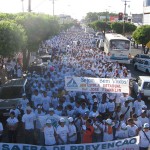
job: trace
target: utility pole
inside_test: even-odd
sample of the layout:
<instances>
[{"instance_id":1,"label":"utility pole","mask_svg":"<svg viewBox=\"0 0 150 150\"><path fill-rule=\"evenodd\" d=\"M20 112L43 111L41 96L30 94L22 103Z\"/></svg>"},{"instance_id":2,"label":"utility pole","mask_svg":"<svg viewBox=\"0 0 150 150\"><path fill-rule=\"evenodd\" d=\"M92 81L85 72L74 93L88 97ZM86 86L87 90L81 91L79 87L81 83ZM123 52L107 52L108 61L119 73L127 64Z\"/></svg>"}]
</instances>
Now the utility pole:
<instances>
[{"instance_id":1,"label":"utility pole","mask_svg":"<svg viewBox=\"0 0 150 150\"><path fill-rule=\"evenodd\" d=\"M28 12L31 12L31 0L28 0Z\"/></svg>"},{"instance_id":2,"label":"utility pole","mask_svg":"<svg viewBox=\"0 0 150 150\"><path fill-rule=\"evenodd\" d=\"M54 0L53 1L53 17L54 15Z\"/></svg>"},{"instance_id":3,"label":"utility pole","mask_svg":"<svg viewBox=\"0 0 150 150\"><path fill-rule=\"evenodd\" d=\"M22 2L22 12L24 12L24 5L23 1L25 0L21 0Z\"/></svg>"},{"instance_id":4,"label":"utility pole","mask_svg":"<svg viewBox=\"0 0 150 150\"><path fill-rule=\"evenodd\" d=\"M131 2L126 0L124 2L124 11L123 24L123 34L125 37L125 26L126 14L126 8L127 2Z\"/></svg>"}]
</instances>

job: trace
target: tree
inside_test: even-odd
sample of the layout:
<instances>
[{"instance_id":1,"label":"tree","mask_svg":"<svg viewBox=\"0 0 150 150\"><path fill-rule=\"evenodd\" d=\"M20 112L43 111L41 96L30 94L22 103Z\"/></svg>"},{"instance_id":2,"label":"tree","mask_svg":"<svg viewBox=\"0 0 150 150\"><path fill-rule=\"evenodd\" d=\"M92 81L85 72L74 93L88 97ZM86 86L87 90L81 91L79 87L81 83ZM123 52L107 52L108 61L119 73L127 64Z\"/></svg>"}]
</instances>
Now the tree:
<instances>
[{"instance_id":1,"label":"tree","mask_svg":"<svg viewBox=\"0 0 150 150\"><path fill-rule=\"evenodd\" d=\"M146 44L150 41L150 25L146 25L139 27L133 32L132 36L134 39L136 43L141 44L142 44L143 50L146 55L149 51L149 47L146 52L145 50L145 48Z\"/></svg>"},{"instance_id":2,"label":"tree","mask_svg":"<svg viewBox=\"0 0 150 150\"><path fill-rule=\"evenodd\" d=\"M99 31L104 31L112 29L110 28L110 24L107 22L101 21L97 20L99 21L92 22L89 26L91 26L94 30Z\"/></svg>"},{"instance_id":3,"label":"tree","mask_svg":"<svg viewBox=\"0 0 150 150\"><path fill-rule=\"evenodd\" d=\"M6 57L13 56L16 52L21 51L22 48L25 47L26 42L27 38L26 33L25 35L25 31L22 26L15 23L16 22L9 21L3 20L5 21L0 21L0 55L3 55L1 56Z\"/></svg>"},{"instance_id":4,"label":"tree","mask_svg":"<svg viewBox=\"0 0 150 150\"><path fill-rule=\"evenodd\" d=\"M121 34L123 33L123 22L115 22L111 24L112 31L113 29L116 33ZM125 33L133 33L131 32L135 31L136 27L135 25L127 22L125 22Z\"/></svg>"}]
</instances>

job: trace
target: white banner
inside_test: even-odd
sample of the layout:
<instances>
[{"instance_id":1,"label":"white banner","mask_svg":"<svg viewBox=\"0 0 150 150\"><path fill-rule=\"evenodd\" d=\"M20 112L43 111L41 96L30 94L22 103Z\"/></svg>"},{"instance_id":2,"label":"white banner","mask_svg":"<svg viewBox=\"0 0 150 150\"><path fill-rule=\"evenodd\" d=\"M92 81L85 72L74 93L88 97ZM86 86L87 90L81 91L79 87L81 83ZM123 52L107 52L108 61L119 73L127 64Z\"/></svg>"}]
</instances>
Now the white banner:
<instances>
[{"instance_id":1,"label":"white banner","mask_svg":"<svg viewBox=\"0 0 150 150\"><path fill-rule=\"evenodd\" d=\"M129 93L129 79L121 79L105 78L96 78L80 77L67 77L69 76L65 77L65 89L68 91L74 91L91 92L98 92L115 93Z\"/></svg>"},{"instance_id":2,"label":"white banner","mask_svg":"<svg viewBox=\"0 0 150 150\"><path fill-rule=\"evenodd\" d=\"M134 138L130 138L122 140L118 140L107 142L96 143L84 144L71 144L65 145L47 146L40 146L24 144L16 144L4 143L0 143L0 150L139 150L139 137L132 137Z\"/></svg>"}]
</instances>

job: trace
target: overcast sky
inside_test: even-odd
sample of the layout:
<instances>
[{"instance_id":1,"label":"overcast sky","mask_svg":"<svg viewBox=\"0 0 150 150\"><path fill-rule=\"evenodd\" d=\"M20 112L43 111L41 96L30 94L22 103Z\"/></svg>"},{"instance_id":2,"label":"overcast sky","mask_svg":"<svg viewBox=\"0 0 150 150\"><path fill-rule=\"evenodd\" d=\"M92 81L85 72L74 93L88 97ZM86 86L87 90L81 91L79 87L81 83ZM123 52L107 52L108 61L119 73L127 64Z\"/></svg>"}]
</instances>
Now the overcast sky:
<instances>
[{"instance_id":1,"label":"overcast sky","mask_svg":"<svg viewBox=\"0 0 150 150\"><path fill-rule=\"evenodd\" d=\"M74 18L81 19L85 16L87 12L99 12L108 10L109 12L113 12L117 13L120 12L124 12L124 4L123 0L54 0L55 1L55 10L54 8L55 15L64 14L70 15ZM23 11L22 6L22 0L0 0L0 12L7 12L12 13L21 12ZM40 12L47 13L52 15L53 13L53 5L52 0L31 0L31 9L35 12ZM128 0L131 2L127 2L127 10L128 14L137 13L142 13L143 11L143 0ZM24 11L27 11L28 5L28 0L23 0Z\"/></svg>"}]
</instances>

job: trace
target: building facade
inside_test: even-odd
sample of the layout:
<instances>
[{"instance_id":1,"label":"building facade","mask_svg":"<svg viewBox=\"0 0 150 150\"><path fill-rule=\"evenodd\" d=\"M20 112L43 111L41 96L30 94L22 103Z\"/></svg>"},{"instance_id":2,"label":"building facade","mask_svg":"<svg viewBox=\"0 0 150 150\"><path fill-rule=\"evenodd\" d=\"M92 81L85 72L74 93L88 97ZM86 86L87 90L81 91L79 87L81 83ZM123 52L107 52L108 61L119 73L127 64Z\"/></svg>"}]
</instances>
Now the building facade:
<instances>
[{"instance_id":1,"label":"building facade","mask_svg":"<svg viewBox=\"0 0 150 150\"><path fill-rule=\"evenodd\" d=\"M144 0L143 7L143 25L150 25L150 0Z\"/></svg>"}]
</instances>

